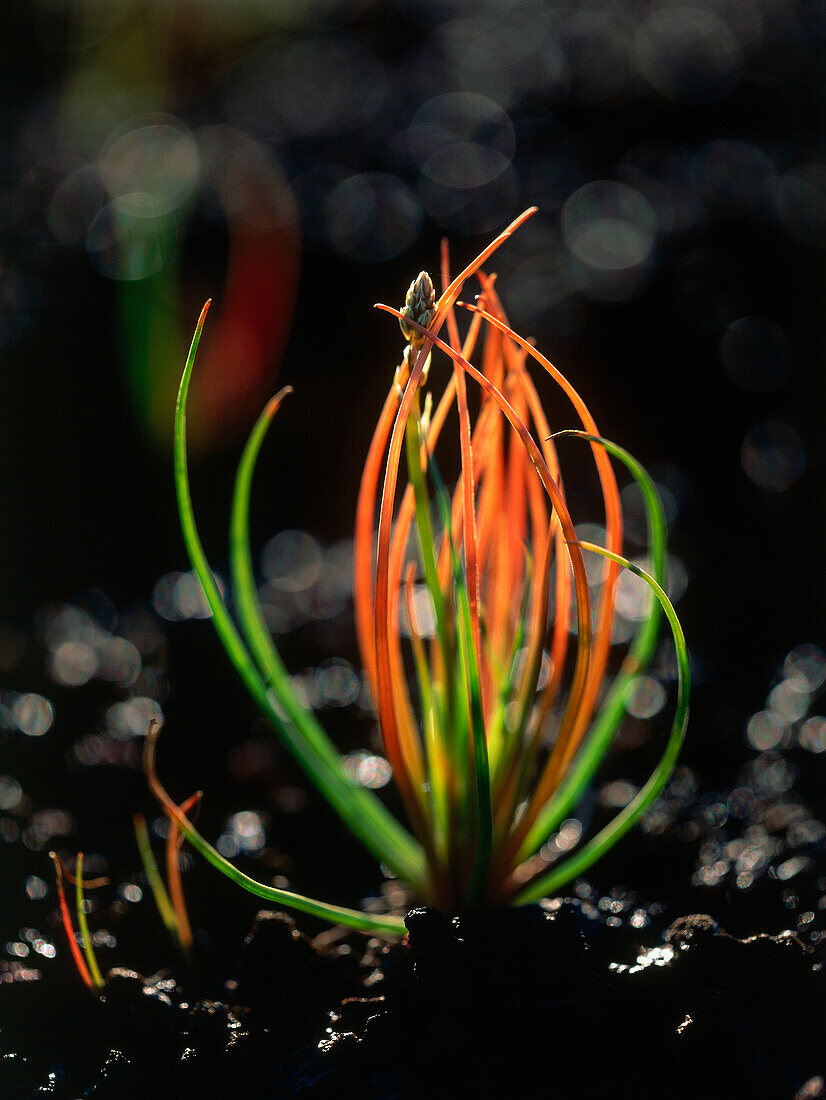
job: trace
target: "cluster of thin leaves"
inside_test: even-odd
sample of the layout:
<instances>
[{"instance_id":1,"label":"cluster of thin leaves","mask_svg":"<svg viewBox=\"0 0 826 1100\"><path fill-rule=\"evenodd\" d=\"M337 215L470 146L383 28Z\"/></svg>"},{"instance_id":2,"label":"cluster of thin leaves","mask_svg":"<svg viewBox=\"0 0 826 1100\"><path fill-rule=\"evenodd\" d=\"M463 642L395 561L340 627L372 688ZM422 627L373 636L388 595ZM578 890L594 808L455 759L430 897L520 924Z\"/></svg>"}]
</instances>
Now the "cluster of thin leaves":
<instances>
[{"instance_id":1,"label":"cluster of thin leaves","mask_svg":"<svg viewBox=\"0 0 826 1100\"><path fill-rule=\"evenodd\" d=\"M209 302L198 321L181 382L175 416L175 478L183 536L222 644L252 697L314 784L364 845L420 899L452 911L537 900L579 875L619 840L657 798L673 770L688 724L689 667L684 635L665 590L666 526L655 485L640 464L622 448L601 437L587 406L568 380L528 341L511 330L484 262L532 213L526 210L452 281L446 245L442 255L442 293L437 302L425 272L412 284L403 310L379 306L399 319L407 343L366 456L356 516L354 594L359 642L386 752L408 821L406 828L373 792L355 782L314 713L304 707L268 631L258 599L250 549L249 504L254 467L266 432L288 389L273 397L254 426L239 464L231 507L230 564L234 618L219 591L196 529L187 471L186 402ZM583 797L622 722L629 687L652 658L663 611L674 635L678 674L676 711L662 758L633 799L593 837L551 867L538 853ZM563 434L586 441L596 467L605 504L606 546L580 542L569 513L555 443L527 365L531 359L565 392L583 427ZM152 726L144 749L147 778L172 824L216 869L260 898L367 932L391 936L405 934L401 918L341 908L257 882L224 858L194 827L185 804L179 807L161 784L155 762L158 726ZM606 686L618 574L622 567L640 576L655 597L613 682ZM611 457L624 466L641 491L647 514L650 575L622 556L622 513ZM454 408L458 415L462 467L453 493L447 491L434 456L444 424ZM453 370L438 400L426 389L433 350L446 355ZM593 610L583 554L604 558L598 604ZM482 289L474 305L458 302L463 284L475 275ZM481 389L474 421L468 398L468 380ZM471 317L462 342L456 316L462 306ZM155 889L174 931L176 909ZM569 620L574 613L578 631L572 648ZM404 456L407 484L399 491ZM479 367L471 361L480 343Z\"/></svg>"}]
</instances>

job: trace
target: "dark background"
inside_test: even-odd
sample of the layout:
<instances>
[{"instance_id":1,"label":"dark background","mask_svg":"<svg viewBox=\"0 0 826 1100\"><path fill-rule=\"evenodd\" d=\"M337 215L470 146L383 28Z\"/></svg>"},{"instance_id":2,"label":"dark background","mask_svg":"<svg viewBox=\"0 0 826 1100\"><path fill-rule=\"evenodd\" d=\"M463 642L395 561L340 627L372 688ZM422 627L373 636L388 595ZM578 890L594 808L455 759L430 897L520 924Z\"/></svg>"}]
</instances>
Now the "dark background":
<instances>
[{"instance_id":1,"label":"dark background","mask_svg":"<svg viewBox=\"0 0 826 1100\"><path fill-rule=\"evenodd\" d=\"M817 3L370 3L72 3L45 0L3 6L0 65L4 109L0 139L0 579L0 692L40 692L55 703L56 724L37 744L6 723L4 769L19 779L26 797L11 814L21 823L40 806L71 805L66 851L85 845L122 876L136 865L128 820L147 800L136 767L77 767L70 750L118 694L110 686L73 689L48 684L38 612L68 601L112 610L149 602L160 576L188 568L175 512L169 445L174 393L191 329L204 297L215 299L193 388L193 495L204 541L216 569L223 568L234 463L257 408L282 383L296 390L279 414L256 475L253 527L256 550L281 529L306 529L327 545L350 535L361 463L402 346L398 329L372 303L398 304L420 268L436 269L440 237L448 235L457 269L528 204L540 211L492 262L511 321L563 369L588 402L601 429L651 466L678 508L670 542L688 577L679 605L697 680L686 759L708 789L733 787L748 751L743 732L794 645L823 643L824 323L826 200L822 11ZM164 710L178 749L168 751L169 782L182 792L209 783L204 828L213 836L228 813L263 799L267 784L302 784L278 749L251 784L224 777L227 746L264 739L205 622L166 626ZM305 849L295 885L345 903L376 886L376 872L312 795L313 815L276 815L278 850ZM299 669L331 654L355 658L346 613L340 627L300 628L283 641L291 667ZM575 517L599 521L594 487L572 444L567 456ZM18 876L31 866L48 880L44 846L19 848L8 883L12 920L24 920ZM369 735L369 722L349 723L341 712L326 716L348 749ZM806 753L798 765L814 798L815 757ZM574 426L568 411L550 402L552 427ZM233 317L247 325L233 346ZM227 891L213 882L215 912ZM158 168L156 139L170 142ZM688 883L691 861L672 870Z\"/></svg>"},{"instance_id":2,"label":"dark background","mask_svg":"<svg viewBox=\"0 0 826 1100\"><path fill-rule=\"evenodd\" d=\"M72 4L17 4L6 9L3 215L3 616L23 624L42 603L94 584L119 603L143 595L171 567L184 565L172 500L168 453L149 447L124 378L124 334L117 301L124 282L102 276L91 261L88 235L68 244L55 241L53 194L80 164L98 136L60 129L72 83L94 66L134 101L108 115L91 92L73 109L101 115L98 154L128 127L156 119L142 99L178 118L182 130L239 121L291 185L304 238L296 312L281 363L266 363L297 395L284 407L256 497L262 532L303 525L328 539L349 531L361 455L400 348L392 322L370 312L373 301L398 302L419 267L435 267L440 235L451 236L457 264L531 202L541 213L497 259L506 307L585 395L603 429L649 463L670 462L685 474L692 503L674 536L690 568L685 616L695 647L731 683L757 673L778 650L820 632L823 245L825 243L820 86L822 29L815 5L731 5L727 23L714 6L693 8L687 31L678 5L320 5L317 25L303 25L296 14L222 19L220 5L91 5L86 26ZM560 230L560 207L590 181L633 181L660 218L629 288L609 270L605 288L581 272ZM436 123L455 130L442 143L470 139L514 151L502 174L486 187L456 187L458 213L442 212L452 204L431 192L407 131L418 110L444 93L469 100L467 116ZM176 225L181 272L176 285L182 342L204 296L220 304L228 234L211 194L196 194ZM783 493L756 486L743 472L740 445L753 424L787 423L799 436L807 468ZM208 544L220 555L234 448L247 423L239 416L229 431L213 427L192 472ZM769 319L786 338L780 351L768 341L770 390L738 387L720 363L725 329L742 316ZM348 238L328 183L383 172L383 225L368 211ZM335 100L316 128L280 111L279 61ZM165 79L143 88L115 68L121 51L167 36ZM679 25L647 62L645 30L667 14ZM507 283L516 258L531 260L529 289ZM338 49L349 60L346 74L322 68ZM78 235L97 213L93 203L75 213ZM513 128L505 141L493 109L499 106ZM392 219L399 194L413 209Z\"/></svg>"}]
</instances>

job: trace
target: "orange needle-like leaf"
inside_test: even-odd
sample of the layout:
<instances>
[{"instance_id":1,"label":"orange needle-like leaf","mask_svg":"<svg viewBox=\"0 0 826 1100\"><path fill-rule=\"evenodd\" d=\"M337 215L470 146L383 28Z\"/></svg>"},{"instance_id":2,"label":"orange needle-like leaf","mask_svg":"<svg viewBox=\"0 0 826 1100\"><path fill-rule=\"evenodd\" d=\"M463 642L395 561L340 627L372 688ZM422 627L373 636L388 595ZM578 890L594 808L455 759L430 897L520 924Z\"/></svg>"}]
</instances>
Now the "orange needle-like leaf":
<instances>
[{"instance_id":1,"label":"orange needle-like leaf","mask_svg":"<svg viewBox=\"0 0 826 1100\"><path fill-rule=\"evenodd\" d=\"M534 725L534 738L538 738L545 718L557 696L561 683L569 637L569 619L571 596L571 579L569 570L562 565L564 554L564 535L558 525L556 531L557 548L557 559L554 626L550 653L551 671L549 681L543 692ZM549 467L557 480L559 480L559 466L547 419L530 375L526 371L523 377L532 418L539 436L543 441L543 447Z\"/></svg>"},{"instance_id":2,"label":"orange needle-like leaf","mask_svg":"<svg viewBox=\"0 0 826 1100\"><path fill-rule=\"evenodd\" d=\"M434 342L446 347L437 335L449 311L457 299L464 282L478 270L485 261L536 209L531 208L518 217L454 279L438 301L435 316L429 329L424 328L390 307L380 307L394 313L398 319L410 320L409 327L417 330L424 339L404 389L390 437L380 508L376 560L376 580L374 598L375 647L378 697L377 701L384 745L412 823L422 837L424 833L419 795L412 781L411 772L421 769L421 756L415 752L418 746L402 743L393 700L389 631L393 629L390 617L389 562L392 515L405 427Z\"/></svg>"},{"instance_id":3,"label":"orange needle-like leaf","mask_svg":"<svg viewBox=\"0 0 826 1100\"><path fill-rule=\"evenodd\" d=\"M422 763L418 745L403 742L394 701L390 633L395 627L391 619L389 563L392 515L404 432L429 354L431 338L424 342L403 392L391 434L380 508L376 561L376 579L374 597L374 621L377 689L377 703L383 743L398 787L414 829L423 841L426 833L420 800L420 790L413 781L413 775L422 775Z\"/></svg>"},{"instance_id":4,"label":"orange needle-like leaf","mask_svg":"<svg viewBox=\"0 0 826 1100\"><path fill-rule=\"evenodd\" d=\"M166 844L166 856L167 878L171 900L177 921L178 936L181 947L188 951L193 945L193 936L188 914L181 880L179 852L183 837L179 830L176 819L166 811L169 821L169 831ZM180 806L181 813L187 815L200 804L203 792L197 791Z\"/></svg>"},{"instance_id":5,"label":"orange needle-like leaf","mask_svg":"<svg viewBox=\"0 0 826 1100\"><path fill-rule=\"evenodd\" d=\"M573 567L577 600L578 638L577 656L568 706L560 730L559 739L567 739L576 723L588 679L591 645L590 602L587 578L580 547L570 545L568 531L573 531L573 525L562 493L551 475L542 453L524 423L501 392L473 366L456 353L431 331L425 330L415 322L407 318L409 326L427 335L429 340L461 365L466 372L495 400L524 444L540 477L565 533L568 553ZM533 801L514 830L503 855L503 861L507 862L512 860L544 803L544 799ZM387 305L380 305L380 309L402 318L401 312ZM498 864L493 864L493 873L499 871Z\"/></svg>"},{"instance_id":6,"label":"orange needle-like leaf","mask_svg":"<svg viewBox=\"0 0 826 1100\"><path fill-rule=\"evenodd\" d=\"M363 470L357 506L354 545L354 601L356 625L359 645L366 673L375 699L377 692L374 627L372 608L373 602L373 543L375 503L384 455L398 405L398 397L394 385L387 396L370 445Z\"/></svg>"},{"instance_id":7,"label":"orange needle-like leaf","mask_svg":"<svg viewBox=\"0 0 826 1100\"><path fill-rule=\"evenodd\" d=\"M435 319L429 331L437 333L447 311L453 307L465 281L478 271L488 258L525 222L537 212L538 207L529 207L511 223L458 275L454 278L437 303L437 311Z\"/></svg>"},{"instance_id":8,"label":"orange needle-like leaf","mask_svg":"<svg viewBox=\"0 0 826 1100\"><path fill-rule=\"evenodd\" d=\"M454 362L454 375L456 379L457 406L460 424L461 476L463 503L462 530L467 580L472 642L481 663L482 651L479 621L479 608L480 586L477 549L475 494L470 419L464 373L458 363ZM460 351L459 339L453 309L448 312L448 327L452 346L456 352ZM449 284L449 265L446 240L442 243L442 283ZM483 694L483 713L487 713ZM482 676L483 693L485 680ZM484 731L478 731L480 737Z\"/></svg>"},{"instance_id":9,"label":"orange needle-like leaf","mask_svg":"<svg viewBox=\"0 0 826 1100\"><path fill-rule=\"evenodd\" d=\"M528 810L520 824L519 832L526 832L525 822L534 819L555 788L582 740L595 705L604 675L611 642L611 629L614 613L614 593L619 568L615 561L607 560L605 569L599 607L593 659L585 693L577 708L576 719L568 726L563 722L554 750L534 790ZM586 404L566 377L527 341L506 324L482 307L461 303L465 308L482 313L485 319L517 343L554 378L570 399L587 431L596 436L599 432ZM603 492L606 511L606 547L615 554L621 552L622 522L619 494L609 457L601 446L591 444Z\"/></svg>"}]
</instances>

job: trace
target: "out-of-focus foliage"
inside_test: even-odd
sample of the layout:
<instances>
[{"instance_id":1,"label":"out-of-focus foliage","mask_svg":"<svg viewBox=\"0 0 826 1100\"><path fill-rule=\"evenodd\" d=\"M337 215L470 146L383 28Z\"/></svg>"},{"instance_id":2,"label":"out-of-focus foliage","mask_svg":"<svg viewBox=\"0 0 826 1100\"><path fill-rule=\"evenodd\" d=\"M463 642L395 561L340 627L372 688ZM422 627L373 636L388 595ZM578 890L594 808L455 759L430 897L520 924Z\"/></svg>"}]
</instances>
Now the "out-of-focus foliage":
<instances>
[{"instance_id":1,"label":"out-of-focus foliage","mask_svg":"<svg viewBox=\"0 0 826 1100\"><path fill-rule=\"evenodd\" d=\"M367 0L184 2L177 0L31 0L29 6L44 54L58 61L59 75L45 95L21 114L19 134L0 149L4 196L1 341L13 341L38 307L31 246L81 249L100 276L117 282L126 369L137 412L153 437L168 436L168 408L185 345L179 317L219 287L220 328L204 365L203 394L192 410L194 442L205 444L247 422L272 378L290 331L301 244L367 265L386 262L415 247L423 228L432 224L456 234L486 234L530 202L542 209L506 261L514 321L565 337L581 330L598 304L632 301L666 269L676 281L677 308L702 327L719 328L725 367L738 385L763 392L781 386L790 366L786 337L774 320L738 302L725 257L702 246L707 227L732 218L816 248L826 245L826 166L821 149L793 126L817 100L824 22L817 6L756 0L716 3L435 2L402 0L392 7ZM743 469L757 485L777 491L794 484L805 466L804 445L790 425L760 422L743 442ZM738 124L739 104L757 97L784 111L791 130ZM608 117L620 120L609 144L588 140ZM743 355L770 326L756 364Z\"/></svg>"}]
</instances>

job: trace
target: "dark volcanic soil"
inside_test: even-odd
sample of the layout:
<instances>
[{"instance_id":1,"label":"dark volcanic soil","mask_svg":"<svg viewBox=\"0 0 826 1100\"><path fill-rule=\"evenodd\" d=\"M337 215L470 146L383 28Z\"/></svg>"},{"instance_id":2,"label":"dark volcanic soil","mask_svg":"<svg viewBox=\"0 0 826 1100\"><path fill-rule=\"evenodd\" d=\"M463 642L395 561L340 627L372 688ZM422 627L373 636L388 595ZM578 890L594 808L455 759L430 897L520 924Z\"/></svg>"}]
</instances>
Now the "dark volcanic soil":
<instances>
[{"instance_id":1,"label":"dark volcanic soil","mask_svg":"<svg viewBox=\"0 0 826 1100\"><path fill-rule=\"evenodd\" d=\"M40 1026L53 1030L52 1059L48 1067L8 1051L0 1065L0 1094L9 1100L46 1094L61 1097L362 1097L390 1098L515 1096L550 1091L559 1097L816 1097L825 1095L823 944L807 948L792 932L739 940L724 933L709 916L687 916L672 923L658 943L642 948L632 928L610 926L589 916L581 902L555 900L546 905L499 911L473 919L449 919L433 909L415 909L407 915L408 937L399 947L383 948L370 940L360 960L347 942L318 951L282 913L261 912L244 945L229 1003L191 999L173 977L144 978L123 969L110 972L102 998L80 997L72 1004L40 1006Z\"/></svg>"}]
</instances>

